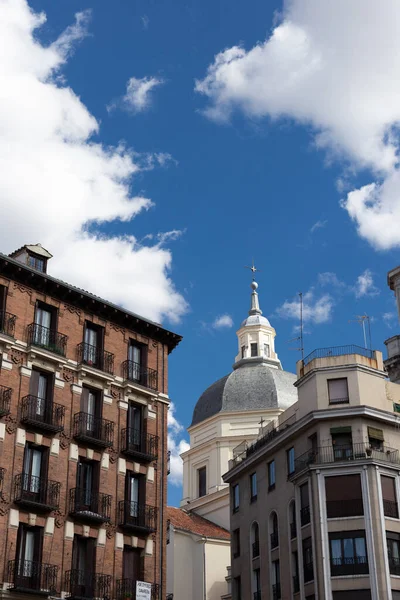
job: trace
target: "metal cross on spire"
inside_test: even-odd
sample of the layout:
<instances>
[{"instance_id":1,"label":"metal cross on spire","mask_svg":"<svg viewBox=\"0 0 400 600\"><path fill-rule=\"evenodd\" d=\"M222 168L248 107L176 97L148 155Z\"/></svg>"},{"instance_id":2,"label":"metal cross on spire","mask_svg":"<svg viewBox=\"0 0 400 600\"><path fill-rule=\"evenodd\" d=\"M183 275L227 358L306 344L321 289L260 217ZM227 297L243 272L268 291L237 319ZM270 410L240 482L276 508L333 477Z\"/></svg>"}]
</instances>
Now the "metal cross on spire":
<instances>
[{"instance_id":1,"label":"metal cross on spire","mask_svg":"<svg viewBox=\"0 0 400 600\"><path fill-rule=\"evenodd\" d=\"M252 259L252 266L247 266L243 267L246 268L252 271L253 277L253 282L255 279L255 274L256 272L260 272L260 270L256 268L254 263L254 259Z\"/></svg>"}]
</instances>

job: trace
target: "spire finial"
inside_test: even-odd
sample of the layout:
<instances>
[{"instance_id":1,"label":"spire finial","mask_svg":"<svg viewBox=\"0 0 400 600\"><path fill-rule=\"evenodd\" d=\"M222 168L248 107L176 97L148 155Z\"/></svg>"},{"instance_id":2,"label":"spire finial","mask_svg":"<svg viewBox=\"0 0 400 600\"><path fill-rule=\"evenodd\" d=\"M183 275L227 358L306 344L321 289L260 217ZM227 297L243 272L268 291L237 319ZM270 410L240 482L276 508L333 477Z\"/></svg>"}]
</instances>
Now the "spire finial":
<instances>
[{"instance_id":1,"label":"spire finial","mask_svg":"<svg viewBox=\"0 0 400 600\"><path fill-rule=\"evenodd\" d=\"M252 260L252 266L246 266L244 267L252 271L253 277L253 281L255 281L255 273L260 271L260 270L256 268L254 262L254 257Z\"/></svg>"},{"instance_id":2,"label":"spire finial","mask_svg":"<svg viewBox=\"0 0 400 600\"><path fill-rule=\"evenodd\" d=\"M253 275L252 280L250 286L252 290L251 299L251 307L248 315L257 315L255 314L261 315L262 311L260 310L257 289L259 284L255 280L255 273L261 271L256 268L254 263L254 259L252 259L252 266L244 266L251 271Z\"/></svg>"}]
</instances>

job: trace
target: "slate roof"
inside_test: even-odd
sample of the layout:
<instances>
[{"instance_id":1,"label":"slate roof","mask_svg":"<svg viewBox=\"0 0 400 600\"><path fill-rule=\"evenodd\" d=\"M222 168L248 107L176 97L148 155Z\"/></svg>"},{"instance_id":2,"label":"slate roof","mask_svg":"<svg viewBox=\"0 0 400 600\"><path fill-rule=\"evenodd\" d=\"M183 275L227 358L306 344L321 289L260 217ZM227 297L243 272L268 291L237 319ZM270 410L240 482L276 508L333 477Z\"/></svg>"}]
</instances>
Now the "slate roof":
<instances>
[{"instance_id":1,"label":"slate roof","mask_svg":"<svg viewBox=\"0 0 400 600\"><path fill-rule=\"evenodd\" d=\"M230 535L229 531L194 513L188 512L182 509L174 507L167 507L167 518L176 529L189 532L206 537L230 541Z\"/></svg>"},{"instance_id":2,"label":"slate roof","mask_svg":"<svg viewBox=\"0 0 400 600\"><path fill-rule=\"evenodd\" d=\"M194 408L191 426L195 425L220 412L231 412L249 410L258 410L278 408L285 409L298 400L297 391L293 384L298 379L295 374L271 367L267 364L261 362L253 363L249 362L240 366L231 373L213 384L201 395Z\"/></svg>"}]
</instances>

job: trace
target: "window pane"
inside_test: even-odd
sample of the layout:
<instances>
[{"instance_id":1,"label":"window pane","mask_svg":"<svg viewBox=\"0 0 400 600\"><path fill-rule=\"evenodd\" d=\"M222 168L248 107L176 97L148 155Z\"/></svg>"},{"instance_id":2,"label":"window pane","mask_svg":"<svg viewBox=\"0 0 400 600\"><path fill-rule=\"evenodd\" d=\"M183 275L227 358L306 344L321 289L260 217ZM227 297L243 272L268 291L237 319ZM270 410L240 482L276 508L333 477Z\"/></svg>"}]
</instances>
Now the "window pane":
<instances>
[{"instance_id":1,"label":"window pane","mask_svg":"<svg viewBox=\"0 0 400 600\"><path fill-rule=\"evenodd\" d=\"M335 539L337 540L331 540L331 556L333 560L338 559L340 559L342 555L341 550L341 540Z\"/></svg>"},{"instance_id":2,"label":"window pane","mask_svg":"<svg viewBox=\"0 0 400 600\"><path fill-rule=\"evenodd\" d=\"M366 556L366 552L365 539L363 538L356 538L355 541L355 553L357 557L364 557Z\"/></svg>"},{"instance_id":3,"label":"window pane","mask_svg":"<svg viewBox=\"0 0 400 600\"><path fill-rule=\"evenodd\" d=\"M353 542L353 538L343 539L343 554L345 558L352 558L354 555Z\"/></svg>"},{"instance_id":4,"label":"window pane","mask_svg":"<svg viewBox=\"0 0 400 600\"><path fill-rule=\"evenodd\" d=\"M251 343L251 355L252 357L256 357L258 354L258 350L257 343Z\"/></svg>"},{"instance_id":5,"label":"window pane","mask_svg":"<svg viewBox=\"0 0 400 600\"><path fill-rule=\"evenodd\" d=\"M348 395L347 378L336 379L328 380L328 384L329 400L332 402L348 399Z\"/></svg>"},{"instance_id":6,"label":"window pane","mask_svg":"<svg viewBox=\"0 0 400 600\"><path fill-rule=\"evenodd\" d=\"M395 478L385 476L381 476L381 481L382 493L383 499L388 501L395 502L396 502L395 482Z\"/></svg>"}]
</instances>

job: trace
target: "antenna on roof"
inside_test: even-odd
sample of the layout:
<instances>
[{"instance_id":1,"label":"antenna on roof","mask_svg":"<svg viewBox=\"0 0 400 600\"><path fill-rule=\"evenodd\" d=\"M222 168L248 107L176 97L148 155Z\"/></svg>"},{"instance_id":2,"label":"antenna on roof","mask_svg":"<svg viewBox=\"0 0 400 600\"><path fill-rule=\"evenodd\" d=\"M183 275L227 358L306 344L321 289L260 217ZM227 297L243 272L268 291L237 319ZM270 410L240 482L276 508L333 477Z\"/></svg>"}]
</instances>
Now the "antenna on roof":
<instances>
[{"instance_id":1,"label":"antenna on roof","mask_svg":"<svg viewBox=\"0 0 400 600\"><path fill-rule=\"evenodd\" d=\"M295 341L299 341L299 347L295 348L291 348L291 350L301 351L301 359L304 360L304 352L303 329L303 293L301 292L297 295L299 295L300 321L300 325L299 336L298 336L287 341L290 342Z\"/></svg>"},{"instance_id":2,"label":"antenna on roof","mask_svg":"<svg viewBox=\"0 0 400 600\"><path fill-rule=\"evenodd\" d=\"M370 322L370 317L366 314L362 315L356 315L356 319L352 320L349 320L349 323L354 322L355 322L361 325L363 330L364 346L366 348L372 349L371 329ZM366 328L366 323L367 325L367 331ZM367 338L368 340L368 346L367 343Z\"/></svg>"}]
</instances>

